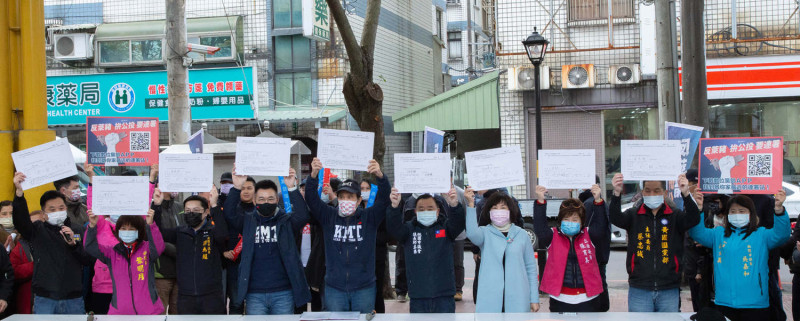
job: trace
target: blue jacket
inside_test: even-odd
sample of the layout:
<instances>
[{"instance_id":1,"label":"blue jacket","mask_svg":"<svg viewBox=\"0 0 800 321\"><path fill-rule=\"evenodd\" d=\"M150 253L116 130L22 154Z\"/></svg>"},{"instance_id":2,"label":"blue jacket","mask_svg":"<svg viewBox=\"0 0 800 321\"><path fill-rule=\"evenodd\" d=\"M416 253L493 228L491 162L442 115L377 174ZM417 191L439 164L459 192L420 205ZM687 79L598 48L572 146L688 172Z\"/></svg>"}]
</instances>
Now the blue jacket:
<instances>
[{"instance_id":1,"label":"blue jacket","mask_svg":"<svg viewBox=\"0 0 800 321\"><path fill-rule=\"evenodd\" d=\"M530 304L539 303L538 266L534 253L530 237L522 228L512 224L507 237L492 225L478 227L476 209L469 206L466 210L466 229L467 237L477 246L481 249L481 258L480 275L478 286L478 296L481 300L476 303L476 313L501 313L505 302L505 313L523 313L530 312Z\"/></svg>"},{"instance_id":2,"label":"blue jacket","mask_svg":"<svg viewBox=\"0 0 800 321\"><path fill-rule=\"evenodd\" d=\"M306 281L303 267L294 237L294 233L301 233L303 228L309 220L307 211L302 196L298 190L290 192L290 199L293 205L293 212L290 216L281 209L275 214L279 220L277 224L278 244L282 261L292 287L292 292L295 306L299 307L308 303L311 299L309 288ZM240 258L237 294L235 298L238 304L242 303L248 290L252 264L259 264L259 262L253 262L254 246L257 223L256 215L261 215L256 212L250 211L240 215L236 209L240 201L240 190L232 188L225 201L224 212L226 220L230 228L242 232L242 250Z\"/></svg>"},{"instance_id":3,"label":"blue jacket","mask_svg":"<svg viewBox=\"0 0 800 321\"><path fill-rule=\"evenodd\" d=\"M774 226L770 229L761 226L744 239L743 229L735 229L729 237L725 237L725 227L708 228L702 223L696 225L689 230L690 236L702 245L711 249L714 256L714 274L716 290L715 304L728 307L742 309L760 309L769 307L769 271L768 267L769 251L783 245L789 238L791 232L789 219L784 210L784 214L774 216ZM688 215L702 216L695 203L686 198L684 202Z\"/></svg>"},{"instance_id":4,"label":"blue jacket","mask_svg":"<svg viewBox=\"0 0 800 321\"><path fill-rule=\"evenodd\" d=\"M391 190L391 186L386 176L377 180L378 190L374 205L368 209L358 208L353 215L346 217L339 216L338 208L330 206L322 202L317 194L318 182L317 177L308 177L306 183L306 200L312 217L319 222L324 234L326 271L325 280L326 285L341 291L353 291L375 286L375 254L377 229L385 217Z\"/></svg>"},{"instance_id":5,"label":"blue jacket","mask_svg":"<svg viewBox=\"0 0 800 321\"><path fill-rule=\"evenodd\" d=\"M464 208L461 204L454 208L449 208L450 216L445 216L441 211L437 221L430 226L425 226L417 222L416 217L408 222L403 223L403 212L401 207L387 209L386 227L389 232L404 248L409 295L413 299L428 299L446 296L452 298L456 292L454 274L453 243L456 238L465 228Z\"/></svg>"}]
</instances>

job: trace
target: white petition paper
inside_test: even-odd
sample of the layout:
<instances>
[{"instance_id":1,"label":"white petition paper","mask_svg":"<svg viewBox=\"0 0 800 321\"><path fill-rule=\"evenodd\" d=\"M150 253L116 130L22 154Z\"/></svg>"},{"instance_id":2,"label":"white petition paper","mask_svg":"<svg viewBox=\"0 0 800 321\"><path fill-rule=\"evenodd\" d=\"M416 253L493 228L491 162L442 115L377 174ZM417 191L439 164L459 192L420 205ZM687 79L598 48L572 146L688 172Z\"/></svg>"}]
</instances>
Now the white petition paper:
<instances>
[{"instance_id":1,"label":"white petition paper","mask_svg":"<svg viewBox=\"0 0 800 321\"><path fill-rule=\"evenodd\" d=\"M521 152L519 146L513 146L465 153L466 166L469 177L469 185L475 190L483 190L495 188L507 187L525 184L525 175L522 163Z\"/></svg>"},{"instance_id":2,"label":"white petition paper","mask_svg":"<svg viewBox=\"0 0 800 321\"><path fill-rule=\"evenodd\" d=\"M681 148L680 141L676 140L621 140L621 171L626 181L642 181L646 180L665 181L676 180L681 173Z\"/></svg>"},{"instance_id":3,"label":"white petition paper","mask_svg":"<svg viewBox=\"0 0 800 321\"><path fill-rule=\"evenodd\" d=\"M93 181L92 210L95 215L146 215L149 209L150 198L149 191L149 178L145 176L94 176Z\"/></svg>"},{"instance_id":4,"label":"white petition paper","mask_svg":"<svg viewBox=\"0 0 800 321\"><path fill-rule=\"evenodd\" d=\"M285 176L289 174L291 143L291 139L287 138L247 137L237 137L235 161L236 171L238 175L276 176Z\"/></svg>"},{"instance_id":5,"label":"white petition paper","mask_svg":"<svg viewBox=\"0 0 800 321\"><path fill-rule=\"evenodd\" d=\"M325 168L353 170L360 171L366 171L369 163L373 156L374 133L370 132L353 131L326 129L319 129L318 138L318 157Z\"/></svg>"},{"instance_id":6,"label":"white petition paper","mask_svg":"<svg viewBox=\"0 0 800 321\"><path fill-rule=\"evenodd\" d=\"M64 139L57 140L16 152L12 153L11 156L15 166L16 171L21 172L26 175L25 181L21 183L23 190L26 190L49 183L67 177L77 175L77 169L71 153L68 141Z\"/></svg>"},{"instance_id":7,"label":"white petition paper","mask_svg":"<svg viewBox=\"0 0 800 321\"><path fill-rule=\"evenodd\" d=\"M395 187L402 193L447 193L451 187L450 176L450 165L449 153L394 153L395 183Z\"/></svg>"},{"instance_id":8,"label":"white petition paper","mask_svg":"<svg viewBox=\"0 0 800 321\"><path fill-rule=\"evenodd\" d=\"M161 190L165 192L209 192L213 183L213 154L162 154L159 155L159 185Z\"/></svg>"},{"instance_id":9,"label":"white petition paper","mask_svg":"<svg viewBox=\"0 0 800 321\"><path fill-rule=\"evenodd\" d=\"M595 184L596 166L595 150L591 149L571 150L540 150L538 154L538 184L549 189L587 189Z\"/></svg>"}]
</instances>

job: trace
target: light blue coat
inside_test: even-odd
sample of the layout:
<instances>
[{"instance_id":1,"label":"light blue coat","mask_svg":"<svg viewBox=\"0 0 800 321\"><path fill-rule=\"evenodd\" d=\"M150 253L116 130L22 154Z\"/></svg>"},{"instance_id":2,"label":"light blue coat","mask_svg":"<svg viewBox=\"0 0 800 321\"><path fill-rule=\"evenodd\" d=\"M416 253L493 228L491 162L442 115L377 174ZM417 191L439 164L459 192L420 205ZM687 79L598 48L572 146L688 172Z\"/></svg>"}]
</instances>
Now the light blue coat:
<instances>
[{"instance_id":1,"label":"light blue coat","mask_svg":"<svg viewBox=\"0 0 800 321\"><path fill-rule=\"evenodd\" d=\"M522 228L512 224L507 237L492 225L479 227L475 207L466 207L466 233L471 242L481 249L481 256L480 275L478 283L478 300L476 304L476 313L500 313L503 308L503 302L505 298L505 313L520 313L531 312L530 304L539 303L538 288L538 265L535 258L530 237ZM504 257L508 268L504 270L503 261Z\"/></svg>"}]
</instances>

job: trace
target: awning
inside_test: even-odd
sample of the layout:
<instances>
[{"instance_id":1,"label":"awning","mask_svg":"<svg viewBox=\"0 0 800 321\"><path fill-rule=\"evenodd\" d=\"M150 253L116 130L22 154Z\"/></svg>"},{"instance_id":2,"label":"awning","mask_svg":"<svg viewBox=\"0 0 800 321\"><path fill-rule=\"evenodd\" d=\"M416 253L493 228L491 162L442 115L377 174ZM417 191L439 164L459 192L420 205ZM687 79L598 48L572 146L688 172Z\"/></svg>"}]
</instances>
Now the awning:
<instances>
[{"instance_id":1,"label":"awning","mask_svg":"<svg viewBox=\"0 0 800 321\"><path fill-rule=\"evenodd\" d=\"M151 38L161 38L165 36L165 20L156 20L152 21L144 21L120 23L107 23L97 26L95 33L95 40L114 39ZM187 34L200 33L208 33L225 32L230 34L232 28L235 32L241 23L241 16L233 16L229 17L193 18L187 20Z\"/></svg>"},{"instance_id":2,"label":"awning","mask_svg":"<svg viewBox=\"0 0 800 321\"><path fill-rule=\"evenodd\" d=\"M314 108L298 107L277 107L273 110L260 110L258 116L260 120L267 120L271 122L325 122L332 123L345 117L347 113L345 107L338 106L334 107L329 106L327 107Z\"/></svg>"},{"instance_id":3,"label":"awning","mask_svg":"<svg viewBox=\"0 0 800 321\"><path fill-rule=\"evenodd\" d=\"M422 102L393 114L394 130L400 132L424 131L425 125L441 130L462 130L499 128L499 104L498 87L499 71L495 71Z\"/></svg>"}]
</instances>

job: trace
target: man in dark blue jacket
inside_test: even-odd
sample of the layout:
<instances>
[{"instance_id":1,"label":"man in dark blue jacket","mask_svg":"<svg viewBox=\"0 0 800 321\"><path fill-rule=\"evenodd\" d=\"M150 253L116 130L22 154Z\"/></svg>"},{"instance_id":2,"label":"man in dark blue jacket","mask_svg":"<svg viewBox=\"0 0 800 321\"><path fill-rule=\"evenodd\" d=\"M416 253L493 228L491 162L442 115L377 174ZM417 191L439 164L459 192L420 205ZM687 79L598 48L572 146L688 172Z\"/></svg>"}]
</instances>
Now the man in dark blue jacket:
<instances>
[{"instance_id":1,"label":"man in dark blue jacket","mask_svg":"<svg viewBox=\"0 0 800 321\"><path fill-rule=\"evenodd\" d=\"M376 285L375 268L375 258L376 236L378 227L385 217L391 186L375 160L369 160L368 172L377 178L378 190L374 205L366 210L357 206L361 201L359 183L353 180L347 180L337 189L338 207L331 207L321 201L317 192L319 183L317 176L322 167L321 161L316 158L312 162L312 175L307 179L306 198L312 217L318 221L323 229L326 256L325 297L325 305L328 311L358 311L362 313L370 313L374 309Z\"/></svg>"},{"instance_id":2,"label":"man in dark blue jacket","mask_svg":"<svg viewBox=\"0 0 800 321\"><path fill-rule=\"evenodd\" d=\"M415 211L415 216L410 222L403 222L403 211L400 205L400 195L395 188L391 195L392 207L387 210L387 229L404 247L405 256L407 263L407 275L409 290L409 295L411 299L410 308L410 313L455 313L455 302L454 297L456 290L454 274L453 245L456 238L465 228L465 209L459 204L457 191L453 187L448 194L447 200L449 216L443 215L433 196L429 194L423 194L416 198Z\"/></svg>"},{"instance_id":3,"label":"man in dark blue jacket","mask_svg":"<svg viewBox=\"0 0 800 321\"><path fill-rule=\"evenodd\" d=\"M246 298L246 315L266 315L293 314L295 307L305 306L311 298L302 263L294 236L300 233L309 220L307 209L301 193L297 190L294 169L284 178L287 188L291 191L289 196L292 204L292 213L288 214L278 206L279 196L277 184L266 179L255 184L255 211L241 214L234 209L240 201L240 189L245 184L247 176L233 174L234 186L227 197L224 211L227 222L231 228L242 233L242 248L236 299L240 303Z\"/></svg>"}]
</instances>

